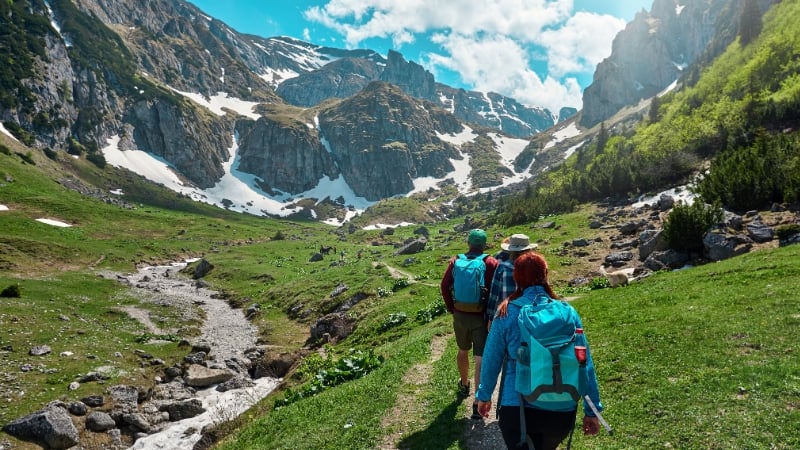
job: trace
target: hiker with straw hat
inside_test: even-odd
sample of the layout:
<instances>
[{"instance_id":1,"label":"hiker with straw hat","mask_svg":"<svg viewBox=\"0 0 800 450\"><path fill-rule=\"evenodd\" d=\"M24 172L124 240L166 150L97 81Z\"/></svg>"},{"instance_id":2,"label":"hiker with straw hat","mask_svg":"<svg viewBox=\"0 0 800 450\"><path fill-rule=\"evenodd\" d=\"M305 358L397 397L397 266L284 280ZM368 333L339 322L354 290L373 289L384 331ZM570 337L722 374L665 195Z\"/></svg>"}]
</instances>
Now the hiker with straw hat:
<instances>
[{"instance_id":1,"label":"hiker with straw hat","mask_svg":"<svg viewBox=\"0 0 800 450\"><path fill-rule=\"evenodd\" d=\"M486 311L485 318L487 322L487 329L491 327L491 323L495 316L499 304L511 294L517 288L513 277L513 265L517 257L539 246L535 243L531 243L529 238L526 234L517 233L503 240L501 244L502 250L495 257L499 262L498 268L496 269L492 280ZM505 315L505 307L502 314Z\"/></svg>"}]
</instances>

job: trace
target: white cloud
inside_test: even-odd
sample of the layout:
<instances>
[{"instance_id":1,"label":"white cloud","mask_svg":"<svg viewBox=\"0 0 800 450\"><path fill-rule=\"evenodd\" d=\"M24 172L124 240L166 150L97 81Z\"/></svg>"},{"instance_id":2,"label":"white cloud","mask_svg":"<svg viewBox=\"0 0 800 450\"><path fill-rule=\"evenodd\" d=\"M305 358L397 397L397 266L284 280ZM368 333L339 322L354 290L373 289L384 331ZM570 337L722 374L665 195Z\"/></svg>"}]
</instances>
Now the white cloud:
<instances>
[{"instance_id":1,"label":"white cloud","mask_svg":"<svg viewBox=\"0 0 800 450\"><path fill-rule=\"evenodd\" d=\"M303 31L303 39L306 41L311 41L311 36L310 31L308 28L304 28Z\"/></svg>"},{"instance_id":2,"label":"white cloud","mask_svg":"<svg viewBox=\"0 0 800 450\"><path fill-rule=\"evenodd\" d=\"M581 89L574 76L592 72L598 62L610 55L612 38L625 26L625 22L612 16L574 11L573 0L385 0L331 0L322 6L313 7L305 11L305 18L329 28L342 35L346 46L352 48L371 38L391 39L395 49L425 39L440 46L441 52L431 52L420 56L420 62L435 74L439 68L459 73L464 83L480 91L492 91L512 97L530 106L544 106L556 113L561 106L581 107ZM543 66L544 61L548 75L540 77L533 68Z\"/></svg>"},{"instance_id":3,"label":"white cloud","mask_svg":"<svg viewBox=\"0 0 800 450\"><path fill-rule=\"evenodd\" d=\"M547 51L548 63L551 75L560 79L563 75L594 71L596 65L610 54L613 38L625 27L626 21L607 15L600 15L583 12L578 12L561 27L543 32L539 42Z\"/></svg>"}]
</instances>

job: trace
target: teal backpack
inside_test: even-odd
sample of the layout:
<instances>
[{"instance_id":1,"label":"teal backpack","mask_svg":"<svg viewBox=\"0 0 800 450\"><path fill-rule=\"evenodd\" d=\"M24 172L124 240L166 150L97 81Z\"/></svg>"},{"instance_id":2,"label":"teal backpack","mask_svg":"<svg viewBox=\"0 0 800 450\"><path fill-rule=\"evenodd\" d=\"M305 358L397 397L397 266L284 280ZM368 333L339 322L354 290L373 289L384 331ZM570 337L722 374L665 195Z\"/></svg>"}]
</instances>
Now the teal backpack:
<instances>
[{"instance_id":1,"label":"teal backpack","mask_svg":"<svg viewBox=\"0 0 800 450\"><path fill-rule=\"evenodd\" d=\"M580 324L577 311L565 302L543 296L547 300L538 304L515 301L513 302L521 307L518 317L521 339L516 358L516 374L515 389L524 399L542 409L548 410L548 405L556 402L573 401L577 405L586 393L588 382L586 364L578 361L575 350L576 343L580 339L579 345L586 345L583 335L576 334L576 324ZM525 436L525 428L523 402L520 402L520 410L523 441ZM567 448L570 447L572 434Z\"/></svg>"},{"instance_id":2,"label":"teal backpack","mask_svg":"<svg viewBox=\"0 0 800 450\"><path fill-rule=\"evenodd\" d=\"M456 309L465 312L482 312L485 308L486 291L484 277L486 269L484 258L489 255L484 254L474 257L469 257L464 254L459 254L455 259L452 272L453 278L453 291Z\"/></svg>"},{"instance_id":3,"label":"teal backpack","mask_svg":"<svg viewBox=\"0 0 800 450\"><path fill-rule=\"evenodd\" d=\"M521 342L517 352L515 389L529 402L535 402L543 409L547 409L547 403L571 400L577 403L586 392L586 374L581 374L582 366L575 355L577 312L565 302L545 297L547 301L537 304L522 303L518 319L521 336Z\"/></svg>"}]
</instances>

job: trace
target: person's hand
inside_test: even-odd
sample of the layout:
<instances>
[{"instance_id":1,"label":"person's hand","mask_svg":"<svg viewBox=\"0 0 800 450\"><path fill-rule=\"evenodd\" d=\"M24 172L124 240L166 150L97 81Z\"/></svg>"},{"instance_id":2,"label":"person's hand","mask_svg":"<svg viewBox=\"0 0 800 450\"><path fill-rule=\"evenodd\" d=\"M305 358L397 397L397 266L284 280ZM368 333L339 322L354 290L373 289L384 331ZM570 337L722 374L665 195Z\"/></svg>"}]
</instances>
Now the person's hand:
<instances>
[{"instance_id":1,"label":"person's hand","mask_svg":"<svg viewBox=\"0 0 800 450\"><path fill-rule=\"evenodd\" d=\"M596 435L599 431L600 424L599 423L599 418L595 417L584 416L583 421L583 431L584 435Z\"/></svg>"},{"instance_id":2,"label":"person's hand","mask_svg":"<svg viewBox=\"0 0 800 450\"><path fill-rule=\"evenodd\" d=\"M496 317L506 317L507 315L508 301L508 297L498 304L498 305L496 313Z\"/></svg>"},{"instance_id":3,"label":"person's hand","mask_svg":"<svg viewBox=\"0 0 800 450\"><path fill-rule=\"evenodd\" d=\"M492 404L491 400L484 402L479 400L478 403L478 410L479 414L483 417L488 418L491 408Z\"/></svg>"}]
</instances>

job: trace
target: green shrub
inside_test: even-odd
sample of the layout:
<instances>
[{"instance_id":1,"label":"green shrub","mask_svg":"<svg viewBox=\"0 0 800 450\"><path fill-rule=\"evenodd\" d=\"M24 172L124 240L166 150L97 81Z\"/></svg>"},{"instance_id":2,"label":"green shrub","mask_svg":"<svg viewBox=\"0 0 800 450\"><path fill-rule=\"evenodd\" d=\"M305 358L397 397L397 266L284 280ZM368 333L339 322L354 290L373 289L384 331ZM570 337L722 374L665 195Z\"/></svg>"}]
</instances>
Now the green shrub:
<instances>
[{"instance_id":1,"label":"green shrub","mask_svg":"<svg viewBox=\"0 0 800 450\"><path fill-rule=\"evenodd\" d=\"M431 303L426 307L417 311L416 314L416 320L423 323L427 323L432 321L436 317L445 313L445 308L444 303L440 296L439 300Z\"/></svg>"},{"instance_id":2,"label":"green shrub","mask_svg":"<svg viewBox=\"0 0 800 450\"><path fill-rule=\"evenodd\" d=\"M795 235L796 234L800 233L800 224L790 224L786 225L781 225L775 228L776 234L779 239L783 240Z\"/></svg>"},{"instance_id":3,"label":"green shrub","mask_svg":"<svg viewBox=\"0 0 800 450\"><path fill-rule=\"evenodd\" d=\"M697 190L703 200L710 203L717 201L730 210L741 212L761 208L774 202L793 201L797 199L797 191L800 184L800 163L797 156L797 148L800 143L796 136L777 135L773 136L761 131L751 146L729 149L714 158L708 172L697 184Z\"/></svg>"},{"instance_id":4,"label":"green shrub","mask_svg":"<svg viewBox=\"0 0 800 450\"><path fill-rule=\"evenodd\" d=\"M721 222L724 216L722 209L717 205L708 205L696 200L692 205L680 203L675 206L666 219L663 227L665 239L670 248L682 252L700 251L703 247L703 236L713 225Z\"/></svg>"},{"instance_id":5,"label":"green shrub","mask_svg":"<svg viewBox=\"0 0 800 450\"><path fill-rule=\"evenodd\" d=\"M274 405L275 410L305 398L315 395L328 387L332 387L348 381L360 378L381 366L385 359L381 356L376 356L372 349L365 351L351 349L350 354L334 361L330 358L324 360L320 357L316 359L316 363L320 363L323 367L319 369L313 381L298 390L287 389L284 398L276 401Z\"/></svg>"},{"instance_id":6,"label":"green shrub","mask_svg":"<svg viewBox=\"0 0 800 450\"><path fill-rule=\"evenodd\" d=\"M20 298L22 295L20 285L14 284L7 287L0 293L0 297L11 298Z\"/></svg>"},{"instance_id":7,"label":"green shrub","mask_svg":"<svg viewBox=\"0 0 800 450\"><path fill-rule=\"evenodd\" d=\"M407 318L407 314L403 312L393 313L391 314L383 320L379 328L379 332L384 332L391 328L398 326L406 322Z\"/></svg>"},{"instance_id":8,"label":"green shrub","mask_svg":"<svg viewBox=\"0 0 800 450\"><path fill-rule=\"evenodd\" d=\"M44 149L44 152L45 156L51 160L56 161L58 160L58 156L57 151L54 150L49 147L48 147Z\"/></svg>"},{"instance_id":9,"label":"green shrub","mask_svg":"<svg viewBox=\"0 0 800 450\"><path fill-rule=\"evenodd\" d=\"M610 281L605 277L598 277L594 278L589 282L588 287L592 290L608 288L610 287Z\"/></svg>"},{"instance_id":10,"label":"green shrub","mask_svg":"<svg viewBox=\"0 0 800 450\"><path fill-rule=\"evenodd\" d=\"M408 279L402 278L398 278L393 281L392 292L396 292L410 285L410 283Z\"/></svg>"},{"instance_id":11,"label":"green shrub","mask_svg":"<svg viewBox=\"0 0 800 450\"><path fill-rule=\"evenodd\" d=\"M96 166L101 169L105 168L107 161L102 153L89 153L86 158L87 160L91 162Z\"/></svg>"}]
</instances>

